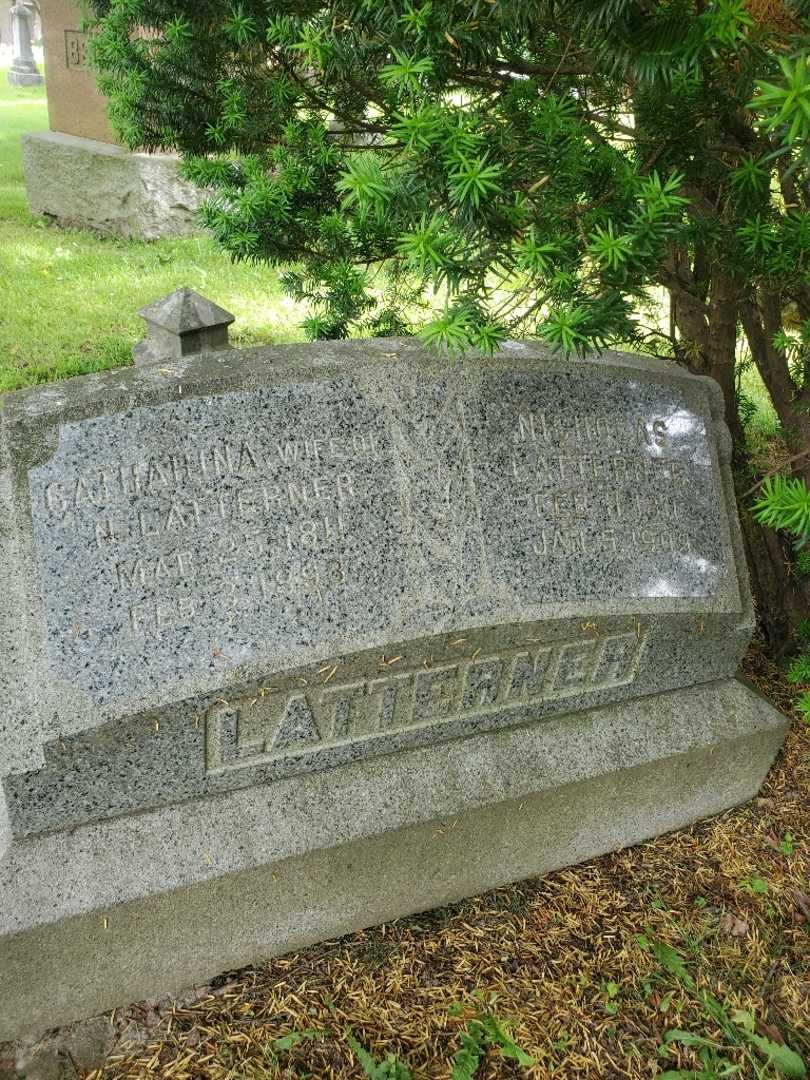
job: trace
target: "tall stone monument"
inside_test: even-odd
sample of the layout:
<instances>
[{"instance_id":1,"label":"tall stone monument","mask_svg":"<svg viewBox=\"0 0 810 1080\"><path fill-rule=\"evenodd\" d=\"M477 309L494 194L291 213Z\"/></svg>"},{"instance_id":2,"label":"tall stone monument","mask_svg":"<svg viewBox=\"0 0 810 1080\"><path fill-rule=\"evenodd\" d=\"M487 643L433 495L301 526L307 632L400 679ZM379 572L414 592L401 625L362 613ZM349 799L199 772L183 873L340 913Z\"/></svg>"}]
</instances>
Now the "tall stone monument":
<instances>
[{"instance_id":1,"label":"tall stone monument","mask_svg":"<svg viewBox=\"0 0 810 1080\"><path fill-rule=\"evenodd\" d=\"M786 719L734 674L755 626L729 468L730 447L717 385L653 360L614 353L570 363L533 346L513 344L493 359L451 363L403 340L372 340L183 355L4 396L0 429L0 1039L13 1037L203 980L222 970L572 863L685 825L753 797L782 741Z\"/></svg>"},{"instance_id":2,"label":"tall stone monument","mask_svg":"<svg viewBox=\"0 0 810 1080\"><path fill-rule=\"evenodd\" d=\"M98 91L86 59L87 37L81 30L82 16L77 0L40 0L50 131L23 136L23 158L30 209L66 226L88 227L98 231L148 239L164 235L180 235L195 231L194 212L202 200L199 191L178 177L178 160L174 155L131 153L117 142L106 115L106 100Z\"/></svg>"},{"instance_id":3,"label":"tall stone monument","mask_svg":"<svg viewBox=\"0 0 810 1080\"><path fill-rule=\"evenodd\" d=\"M12 85L23 86L41 85L44 80L43 75L39 73L32 49L31 10L22 0L17 0L10 8L13 59L8 74L8 80Z\"/></svg>"}]
</instances>

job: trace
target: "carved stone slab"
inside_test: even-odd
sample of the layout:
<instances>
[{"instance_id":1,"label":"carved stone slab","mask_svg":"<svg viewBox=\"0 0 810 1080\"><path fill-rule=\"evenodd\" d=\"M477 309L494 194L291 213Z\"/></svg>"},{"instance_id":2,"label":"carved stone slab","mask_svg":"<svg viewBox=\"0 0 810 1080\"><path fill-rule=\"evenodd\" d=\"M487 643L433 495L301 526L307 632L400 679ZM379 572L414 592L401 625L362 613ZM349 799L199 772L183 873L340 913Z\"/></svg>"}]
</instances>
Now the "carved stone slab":
<instances>
[{"instance_id":1,"label":"carved stone slab","mask_svg":"<svg viewBox=\"0 0 810 1080\"><path fill-rule=\"evenodd\" d=\"M155 371L113 373L10 396L4 401L5 467L9 492L6 584L17 593L28 657L20 676L32 689L31 713L17 710L18 691L5 699L6 752L0 761L11 832L26 835L501 727L732 674L748 637L751 613L728 508L730 491L723 458L726 445L714 384L646 360L617 356L572 364L517 345L496 360L453 364L425 356L413 343L389 342L273 350L181 361Z\"/></svg>"},{"instance_id":2,"label":"carved stone slab","mask_svg":"<svg viewBox=\"0 0 810 1080\"><path fill-rule=\"evenodd\" d=\"M425 354L413 341L377 340L205 354L45 386L1 399L0 453L0 967L13 994L0 992L0 1040L206 979L221 970L586 858L718 812L754 795L783 738L785 718L733 677L754 625L727 459L730 448L717 386L651 359L615 354L574 362L515 344L494 359L453 362Z\"/></svg>"}]
</instances>

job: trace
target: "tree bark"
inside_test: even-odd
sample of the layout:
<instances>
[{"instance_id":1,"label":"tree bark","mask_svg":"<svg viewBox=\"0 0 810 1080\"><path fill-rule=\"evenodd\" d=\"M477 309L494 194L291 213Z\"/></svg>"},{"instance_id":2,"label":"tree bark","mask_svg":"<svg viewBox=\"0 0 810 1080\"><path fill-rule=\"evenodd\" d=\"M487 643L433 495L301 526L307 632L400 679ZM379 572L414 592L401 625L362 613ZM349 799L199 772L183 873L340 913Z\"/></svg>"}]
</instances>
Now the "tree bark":
<instances>
[{"instance_id":1,"label":"tree bark","mask_svg":"<svg viewBox=\"0 0 810 1080\"><path fill-rule=\"evenodd\" d=\"M797 625L809 616L808 591L795 575L789 549L779 534L757 523L746 505L739 497L743 493L738 490L738 507L749 575L759 626L772 652L778 657L787 654L794 646L793 638Z\"/></svg>"},{"instance_id":2,"label":"tree bark","mask_svg":"<svg viewBox=\"0 0 810 1080\"><path fill-rule=\"evenodd\" d=\"M804 418L796 416L792 406L794 391L786 360L771 346L775 331L768 336L775 309L769 308L767 321L730 275L717 271L711 275L705 304L697 294L699 285L690 281L688 270L679 265L674 295L675 321L685 347L684 356L691 370L714 378L722 388L725 405L725 418L733 439L735 481L747 488L748 482L743 466L747 460L746 439L737 404L736 383L736 352L738 317L742 320L755 359L784 428L799 437L804 429ZM759 526L741 498L742 491L738 490L738 505L748 566L759 624L772 650L779 656L789 650L795 627L810 613L810 590L796 578L788 544L775 531Z\"/></svg>"},{"instance_id":3,"label":"tree bark","mask_svg":"<svg viewBox=\"0 0 810 1080\"><path fill-rule=\"evenodd\" d=\"M746 296L740 304L740 316L753 359L767 389L782 427L789 437L792 452L796 453L810 446L810 413L806 408L804 388L798 389L791 377L786 356L773 345L774 336L782 329L782 310L781 299L776 293L760 289L756 296ZM810 458L799 460L794 472L810 484Z\"/></svg>"},{"instance_id":4,"label":"tree bark","mask_svg":"<svg viewBox=\"0 0 810 1080\"><path fill-rule=\"evenodd\" d=\"M701 286L685 277L683 265L678 264L676 277L681 287L676 287L675 306L675 320L682 339L690 345L685 351L684 360L694 373L710 376L717 381L723 391L726 419L737 451L744 447L745 437L736 401L736 361L737 315L740 298L739 285L725 272L716 272L710 277L707 300L705 304L696 293Z\"/></svg>"},{"instance_id":5,"label":"tree bark","mask_svg":"<svg viewBox=\"0 0 810 1080\"><path fill-rule=\"evenodd\" d=\"M737 404L736 375L737 316L740 297L739 286L725 272L716 272L712 275L708 307L708 374L718 382L723 392L726 420L735 446L741 453L745 445L745 436Z\"/></svg>"}]
</instances>

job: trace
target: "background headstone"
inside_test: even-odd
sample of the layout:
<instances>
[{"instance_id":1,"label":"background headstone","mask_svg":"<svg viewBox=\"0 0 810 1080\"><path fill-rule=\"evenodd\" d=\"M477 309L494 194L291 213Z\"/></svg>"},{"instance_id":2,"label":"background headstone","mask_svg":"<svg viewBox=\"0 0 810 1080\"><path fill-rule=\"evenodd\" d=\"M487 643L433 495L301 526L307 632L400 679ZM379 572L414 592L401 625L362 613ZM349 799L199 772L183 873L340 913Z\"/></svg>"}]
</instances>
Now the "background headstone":
<instances>
[{"instance_id":1,"label":"background headstone","mask_svg":"<svg viewBox=\"0 0 810 1080\"><path fill-rule=\"evenodd\" d=\"M77 0L40 0L50 131L23 136L23 158L29 204L33 212L44 214L59 224L91 228L98 231L151 239L164 235L181 235L197 231L194 214L203 199L199 191L179 177L177 156L162 154L131 153L118 143L106 115L106 99L99 93L86 61L87 37L81 30L83 17Z\"/></svg>"},{"instance_id":2,"label":"background headstone","mask_svg":"<svg viewBox=\"0 0 810 1080\"><path fill-rule=\"evenodd\" d=\"M13 57L8 76L9 82L13 85L24 86L39 85L44 81L43 76L39 73L32 49L32 38L33 28L32 9L21 0L17 0L10 8L12 44Z\"/></svg>"},{"instance_id":3,"label":"background headstone","mask_svg":"<svg viewBox=\"0 0 810 1080\"><path fill-rule=\"evenodd\" d=\"M118 143L106 115L106 98L97 91L95 80L86 63L87 36L81 31L83 16L77 0L42 0L42 28L49 122L51 131L112 144Z\"/></svg>"},{"instance_id":4,"label":"background headstone","mask_svg":"<svg viewBox=\"0 0 810 1080\"><path fill-rule=\"evenodd\" d=\"M511 345L495 358L452 363L408 341L374 340L204 353L41 387L3 397L0 454L0 969L15 995L0 995L0 1040L203 980L221 970L591 857L719 812L754 795L784 736L785 718L734 676L755 625L729 467L731 449L719 387L669 364L615 353L572 363L532 346Z\"/></svg>"}]
</instances>

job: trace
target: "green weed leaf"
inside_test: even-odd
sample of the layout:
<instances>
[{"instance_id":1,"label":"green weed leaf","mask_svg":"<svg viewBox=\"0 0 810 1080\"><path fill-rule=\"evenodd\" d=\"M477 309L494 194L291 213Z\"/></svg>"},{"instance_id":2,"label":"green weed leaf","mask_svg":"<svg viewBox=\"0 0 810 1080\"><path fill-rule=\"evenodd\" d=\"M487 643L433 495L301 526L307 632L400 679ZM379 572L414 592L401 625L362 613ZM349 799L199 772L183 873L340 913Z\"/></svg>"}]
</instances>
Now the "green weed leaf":
<instances>
[{"instance_id":1,"label":"green weed leaf","mask_svg":"<svg viewBox=\"0 0 810 1080\"><path fill-rule=\"evenodd\" d=\"M462 1032L460 1037L461 1047L454 1056L451 1080L471 1080L476 1074L485 1049L487 1034L480 1020L472 1020L468 1026L467 1030Z\"/></svg>"},{"instance_id":2,"label":"green weed leaf","mask_svg":"<svg viewBox=\"0 0 810 1080\"><path fill-rule=\"evenodd\" d=\"M353 1036L351 1029L347 1029L345 1033L346 1039L358 1060L366 1076L373 1080L413 1080L410 1070L396 1059L394 1055L389 1054L383 1062L377 1063L372 1056Z\"/></svg>"},{"instance_id":3,"label":"green weed leaf","mask_svg":"<svg viewBox=\"0 0 810 1080\"><path fill-rule=\"evenodd\" d=\"M534 1059L519 1047L514 1041L502 1022L491 1014L487 1014L480 1020L490 1042L499 1048L502 1056L516 1061L523 1067L530 1067L535 1064Z\"/></svg>"},{"instance_id":4,"label":"green weed leaf","mask_svg":"<svg viewBox=\"0 0 810 1080\"><path fill-rule=\"evenodd\" d=\"M745 1032L746 1038L752 1043L768 1058L768 1062L784 1076L801 1080L807 1076L807 1070L803 1060L795 1051L788 1047L751 1032Z\"/></svg>"},{"instance_id":5,"label":"green weed leaf","mask_svg":"<svg viewBox=\"0 0 810 1080\"><path fill-rule=\"evenodd\" d=\"M695 983L687 969L683 958L675 949L663 942L654 940L650 942L651 950L661 966L670 973L676 976L690 989L695 989Z\"/></svg>"},{"instance_id":6,"label":"green weed leaf","mask_svg":"<svg viewBox=\"0 0 810 1080\"><path fill-rule=\"evenodd\" d=\"M292 1032L284 1036L279 1037L273 1040L273 1047L280 1051L286 1051L291 1049L296 1045L308 1039L317 1038L323 1036L325 1032L315 1029L303 1029L305 1030Z\"/></svg>"},{"instance_id":7,"label":"green weed leaf","mask_svg":"<svg viewBox=\"0 0 810 1080\"><path fill-rule=\"evenodd\" d=\"M669 1070L659 1075L657 1080L714 1080L713 1075L708 1074L703 1071L687 1070Z\"/></svg>"},{"instance_id":8,"label":"green weed leaf","mask_svg":"<svg viewBox=\"0 0 810 1080\"><path fill-rule=\"evenodd\" d=\"M676 1029L666 1032L664 1038L664 1042L668 1044L676 1041L682 1045L693 1047L695 1046L717 1048L720 1046L715 1041L695 1035L687 1031Z\"/></svg>"},{"instance_id":9,"label":"green weed leaf","mask_svg":"<svg viewBox=\"0 0 810 1080\"><path fill-rule=\"evenodd\" d=\"M754 876L749 878L743 879L739 882L739 887L744 891L748 892L753 895L765 895L769 890L767 882L759 877Z\"/></svg>"}]
</instances>

